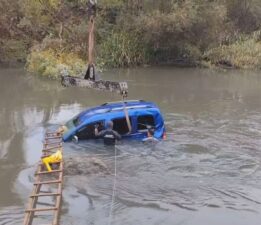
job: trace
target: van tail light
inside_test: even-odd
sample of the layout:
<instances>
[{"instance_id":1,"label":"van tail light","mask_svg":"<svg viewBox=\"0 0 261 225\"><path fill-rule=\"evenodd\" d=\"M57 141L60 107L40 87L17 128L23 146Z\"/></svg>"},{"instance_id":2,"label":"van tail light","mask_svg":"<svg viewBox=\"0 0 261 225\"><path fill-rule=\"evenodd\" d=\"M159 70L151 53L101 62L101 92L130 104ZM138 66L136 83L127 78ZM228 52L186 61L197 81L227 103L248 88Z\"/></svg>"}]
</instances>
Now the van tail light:
<instances>
[{"instance_id":1,"label":"van tail light","mask_svg":"<svg viewBox=\"0 0 261 225\"><path fill-rule=\"evenodd\" d=\"M166 132L164 132L163 135L163 140L166 140L167 139Z\"/></svg>"}]
</instances>

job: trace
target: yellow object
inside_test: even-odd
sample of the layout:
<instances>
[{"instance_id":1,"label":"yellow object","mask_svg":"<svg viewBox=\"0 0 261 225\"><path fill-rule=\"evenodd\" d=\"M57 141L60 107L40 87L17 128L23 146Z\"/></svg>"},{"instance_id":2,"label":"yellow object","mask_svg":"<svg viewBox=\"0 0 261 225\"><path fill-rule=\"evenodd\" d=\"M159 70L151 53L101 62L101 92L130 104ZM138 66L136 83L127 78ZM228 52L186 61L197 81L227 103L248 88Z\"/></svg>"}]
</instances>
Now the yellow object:
<instances>
[{"instance_id":1,"label":"yellow object","mask_svg":"<svg viewBox=\"0 0 261 225\"><path fill-rule=\"evenodd\" d=\"M66 132L68 130L66 126L64 125L63 125L59 127L57 131L57 133L61 133L62 134Z\"/></svg>"},{"instance_id":2,"label":"yellow object","mask_svg":"<svg viewBox=\"0 0 261 225\"><path fill-rule=\"evenodd\" d=\"M49 172L53 170L52 169L50 165L50 164L54 163L58 163L61 162L62 158L62 154L61 150L58 150L57 152L49 156L43 158L42 161L45 165L47 169Z\"/></svg>"}]
</instances>

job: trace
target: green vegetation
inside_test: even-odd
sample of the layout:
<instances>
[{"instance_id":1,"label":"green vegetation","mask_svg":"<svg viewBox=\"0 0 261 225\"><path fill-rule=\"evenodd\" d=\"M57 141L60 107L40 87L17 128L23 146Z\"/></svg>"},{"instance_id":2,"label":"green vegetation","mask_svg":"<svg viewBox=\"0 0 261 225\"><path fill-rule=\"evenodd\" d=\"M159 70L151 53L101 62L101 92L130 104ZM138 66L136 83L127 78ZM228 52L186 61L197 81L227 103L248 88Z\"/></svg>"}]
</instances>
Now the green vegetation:
<instances>
[{"instance_id":1,"label":"green vegetation","mask_svg":"<svg viewBox=\"0 0 261 225\"><path fill-rule=\"evenodd\" d=\"M121 67L141 64L145 62L145 50L143 45L139 38L142 38L138 35L132 36L127 33L118 31L119 32L113 32L101 43L99 52L101 57L98 57L98 62L102 65L108 66L111 67Z\"/></svg>"},{"instance_id":2,"label":"green vegetation","mask_svg":"<svg viewBox=\"0 0 261 225\"><path fill-rule=\"evenodd\" d=\"M233 43L228 45L223 45L219 47L211 49L205 54L205 59L209 61L211 64L218 65L222 65L231 67L236 68L240 68L249 69L254 68L261 69L261 32L259 31L251 35L252 36L239 38Z\"/></svg>"},{"instance_id":3,"label":"green vegetation","mask_svg":"<svg viewBox=\"0 0 261 225\"><path fill-rule=\"evenodd\" d=\"M29 72L40 74L45 77L54 78L59 78L59 76L63 73L68 73L68 75L81 75L85 68L86 70L86 65L85 65L83 60L79 58L76 54L72 53L61 52L57 52L51 49L47 49L49 50L32 51L27 60L27 67Z\"/></svg>"},{"instance_id":4,"label":"green vegetation","mask_svg":"<svg viewBox=\"0 0 261 225\"><path fill-rule=\"evenodd\" d=\"M235 68L261 68L261 42L260 38L261 28L261 0L255 0L162 0L98 0L99 9L96 24L96 63L100 66L114 67L131 66L145 64L172 64L193 65L224 66ZM0 0L0 61L26 61L29 71L46 76L56 77L65 67L72 74L80 74L87 64L87 35L88 25L86 0L20 0L14 1Z\"/></svg>"}]
</instances>

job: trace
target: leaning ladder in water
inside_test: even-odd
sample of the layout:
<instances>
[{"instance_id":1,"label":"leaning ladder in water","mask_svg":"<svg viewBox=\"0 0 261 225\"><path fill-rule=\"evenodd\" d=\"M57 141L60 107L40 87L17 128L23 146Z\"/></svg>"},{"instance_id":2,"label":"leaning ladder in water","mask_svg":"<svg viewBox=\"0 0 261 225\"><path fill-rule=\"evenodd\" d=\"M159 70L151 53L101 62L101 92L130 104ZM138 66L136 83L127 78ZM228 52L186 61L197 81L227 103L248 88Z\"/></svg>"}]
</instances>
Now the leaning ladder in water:
<instances>
[{"instance_id":1,"label":"leaning ladder in water","mask_svg":"<svg viewBox=\"0 0 261 225\"><path fill-rule=\"evenodd\" d=\"M39 224L39 214L45 213L44 216L51 216L53 221L49 224L58 225L59 223L61 207L62 197L63 173L63 160L59 161L57 164L57 169L53 170L49 172L45 170L45 165L43 165L42 161L38 164L36 173L35 174L35 180L33 186L34 186L31 194L29 197L29 202L28 207L25 211L24 225ZM42 156L44 156L55 153L59 148L63 153L62 140L62 133L53 132L47 132L45 135L45 139L43 145ZM43 208L39 207L42 199L49 197L53 197L54 203L52 206ZM49 190L56 190L51 192L49 191L47 192L42 189Z\"/></svg>"}]
</instances>

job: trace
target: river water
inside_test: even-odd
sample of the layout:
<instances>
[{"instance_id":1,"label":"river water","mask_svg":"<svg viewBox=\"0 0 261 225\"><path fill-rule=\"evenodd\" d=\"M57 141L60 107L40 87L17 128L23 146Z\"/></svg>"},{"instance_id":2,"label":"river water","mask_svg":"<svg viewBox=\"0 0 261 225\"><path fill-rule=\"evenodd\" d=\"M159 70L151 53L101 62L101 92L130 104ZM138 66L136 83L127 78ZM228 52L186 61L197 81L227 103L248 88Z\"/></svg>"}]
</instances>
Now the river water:
<instances>
[{"instance_id":1,"label":"river water","mask_svg":"<svg viewBox=\"0 0 261 225\"><path fill-rule=\"evenodd\" d=\"M261 220L261 91L261 77L259 72L225 71L217 71L202 69L181 69L164 67L106 71L103 75L103 79L126 80L129 85L129 99L142 99L154 101L161 108L167 128L167 140L154 146L149 146L136 142L122 142L116 147L117 171L115 198L111 208L114 179L114 150L105 148L101 143L82 142L77 145L72 143L65 143L65 157L85 159L91 157L101 161L107 169L106 174L104 171L88 172L82 174L68 175L65 178L61 224L93 225L114 224L137 225L135 224L152 225L164 224L169 225L259 225ZM61 124L85 108L106 102L120 99L117 94L77 88L62 88L58 82L41 79L26 74L23 69L1 68L0 74L0 225L21 224L23 220L23 214L32 186L34 167L40 158L43 136L45 129Z\"/></svg>"}]
</instances>

